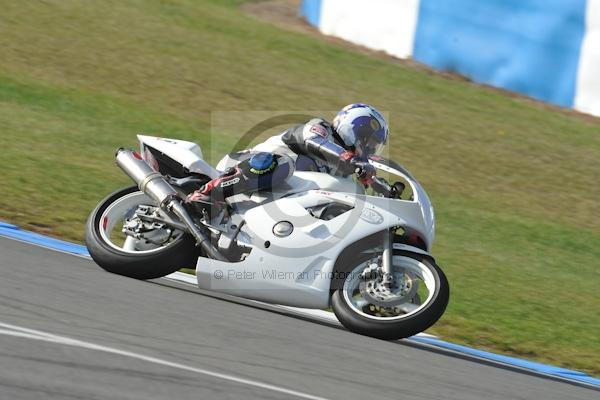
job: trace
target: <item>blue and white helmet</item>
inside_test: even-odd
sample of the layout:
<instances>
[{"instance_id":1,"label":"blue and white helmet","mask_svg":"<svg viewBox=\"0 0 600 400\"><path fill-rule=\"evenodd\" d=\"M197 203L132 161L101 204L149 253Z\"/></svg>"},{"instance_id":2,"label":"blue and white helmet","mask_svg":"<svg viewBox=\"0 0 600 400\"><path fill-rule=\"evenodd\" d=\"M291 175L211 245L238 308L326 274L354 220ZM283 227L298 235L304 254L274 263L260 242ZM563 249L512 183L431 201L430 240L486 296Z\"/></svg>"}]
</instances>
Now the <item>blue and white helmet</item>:
<instances>
[{"instance_id":1,"label":"blue and white helmet","mask_svg":"<svg viewBox=\"0 0 600 400\"><path fill-rule=\"evenodd\" d=\"M337 114L333 121L333 127L344 147L349 150L353 150L361 157L366 158L372 155L380 155L388 139L389 132L387 122L380 112L372 106L365 104L358 103L346 106Z\"/></svg>"}]
</instances>

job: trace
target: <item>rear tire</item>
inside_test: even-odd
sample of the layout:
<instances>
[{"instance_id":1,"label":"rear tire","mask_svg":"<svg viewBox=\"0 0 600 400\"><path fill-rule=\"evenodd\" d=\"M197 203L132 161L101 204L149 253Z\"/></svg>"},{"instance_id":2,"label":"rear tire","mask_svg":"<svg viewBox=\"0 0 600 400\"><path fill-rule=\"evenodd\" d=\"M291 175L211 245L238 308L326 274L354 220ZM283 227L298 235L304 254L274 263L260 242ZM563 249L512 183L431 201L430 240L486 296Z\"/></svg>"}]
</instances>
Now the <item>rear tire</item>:
<instances>
[{"instance_id":1,"label":"rear tire","mask_svg":"<svg viewBox=\"0 0 600 400\"><path fill-rule=\"evenodd\" d=\"M437 266L433 259L427 256L406 251L394 250L394 256L399 256L411 258L423 264L429 271L433 277L435 284L432 297L426 305L415 313L406 317L405 319L391 320L386 321L385 319L375 320L362 315L350 306L344 293L344 289L340 288L334 291L331 300L333 310L339 321L349 330L364 335L386 340L394 340L408 337L424 331L436 323L443 314L449 301L449 285L446 277L442 270ZM360 260L355 266L367 260ZM347 272L353 271L352 267Z\"/></svg>"},{"instance_id":2,"label":"rear tire","mask_svg":"<svg viewBox=\"0 0 600 400\"><path fill-rule=\"evenodd\" d=\"M102 215L109 206L126 195L139 191L137 187L133 186L115 192L102 200L89 216L86 225L86 235L85 242L92 259L102 268L109 272L137 279L155 279L172 273L182 268L195 265L199 253L195 245L194 239L188 234L183 234L167 246L149 254L145 253L136 254L130 251L121 251L107 243L100 233Z\"/></svg>"}]
</instances>

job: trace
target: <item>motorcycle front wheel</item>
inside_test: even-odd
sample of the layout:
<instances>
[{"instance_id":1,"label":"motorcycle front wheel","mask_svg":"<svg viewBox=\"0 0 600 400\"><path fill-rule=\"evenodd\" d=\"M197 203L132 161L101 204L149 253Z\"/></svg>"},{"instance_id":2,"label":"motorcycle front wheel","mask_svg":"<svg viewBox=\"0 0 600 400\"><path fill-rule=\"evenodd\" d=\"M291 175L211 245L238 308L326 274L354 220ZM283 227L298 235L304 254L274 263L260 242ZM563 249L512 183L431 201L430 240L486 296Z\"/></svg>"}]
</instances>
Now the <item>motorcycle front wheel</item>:
<instances>
[{"instance_id":1,"label":"motorcycle front wheel","mask_svg":"<svg viewBox=\"0 0 600 400\"><path fill-rule=\"evenodd\" d=\"M337 279L341 280L332 296L331 301L334 312L340 322L349 330L364 335L389 340L405 338L424 331L436 323L445 311L449 298L449 286L446 276L431 257L406 251L394 250L393 257L393 280L391 284L384 284L382 277L376 268L377 258L372 254L359 259L355 266L347 268Z\"/></svg>"},{"instance_id":2,"label":"motorcycle front wheel","mask_svg":"<svg viewBox=\"0 0 600 400\"><path fill-rule=\"evenodd\" d=\"M185 267L193 267L199 255L193 238L188 234L163 224L149 223L140 218L139 214L140 206L149 213L156 208L155 202L137 188L133 186L115 192L100 202L90 215L86 224L86 236L85 241L88 251L95 262L106 271L125 276L138 279L152 279L162 277ZM140 231L139 237L128 235L122 232L128 223L129 228L134 227Z\"/></svg>"}]
</instances>

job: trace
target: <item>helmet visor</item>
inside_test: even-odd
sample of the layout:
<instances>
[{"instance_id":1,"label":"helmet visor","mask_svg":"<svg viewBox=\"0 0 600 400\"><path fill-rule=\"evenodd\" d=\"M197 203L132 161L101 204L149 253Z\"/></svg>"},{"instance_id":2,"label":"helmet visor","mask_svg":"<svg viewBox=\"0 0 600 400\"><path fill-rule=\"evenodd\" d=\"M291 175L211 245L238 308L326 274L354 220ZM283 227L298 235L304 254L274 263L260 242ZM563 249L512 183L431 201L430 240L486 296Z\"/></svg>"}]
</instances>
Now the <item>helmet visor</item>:
<instances>
[{"instance_id":1,"label":"helmet visor","mask_svg":"<svg viewBox=\"0 0 600 400\"><path fill-rule=\"evenodd\" d=\"M387 133L376 118L367 116L356 119L353 123L353 129L355 137L355 141L354 146L358 155L361 157L366 158L372 155L380 155L382 152L387 140Z\"/></svg>"}]
</instances>

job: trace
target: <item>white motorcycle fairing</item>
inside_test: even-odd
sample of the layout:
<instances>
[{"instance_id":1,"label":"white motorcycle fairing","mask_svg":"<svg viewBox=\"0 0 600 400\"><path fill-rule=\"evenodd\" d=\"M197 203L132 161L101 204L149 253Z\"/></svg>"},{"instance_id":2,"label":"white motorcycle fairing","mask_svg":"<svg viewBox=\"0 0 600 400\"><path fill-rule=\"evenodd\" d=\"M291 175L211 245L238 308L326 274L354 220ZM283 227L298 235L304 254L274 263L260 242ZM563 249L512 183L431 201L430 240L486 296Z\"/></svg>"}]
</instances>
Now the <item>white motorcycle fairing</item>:
<instances>
[{"instance_id":1,"label":"white motorcycle fairing","mask_svg":"<svg viewBox=\"0 0 600 400\"><path fill-rule=\"evenodd\" d=\"M252 239L253 250L245 260L235 263L222 262L202 257L198 259L196 271L199 288L223 292L251 299L305 308L325 308L329 306L330 290L336 259L345 248L373 233L386 232L389 228L399 226L420 231L425 223L420 205L412 201L396 201L385 198L347 193L337 193L312 190L295 196L283 198L249 210L244 215L246 232ZM305 207L333 202L351 205L353 209L329 221L320 220L311 216ZM273 226L280 221L292 222L294 229L289 236L281 238L273 234ZM420 253L424 252L409 246L395 244L396 248L409 248Z\"/></svg>"},{"instance_id":2,"label":"white motorcycle fairing","mask_svg":"<svg viewBox=\"0 0 600 400\"><path fill-rule=\"evenodd\" d=\"M200 146L192 142L174 139L164 138L142 135L137 135L140 145L140 151L145 160L147 159L146 146L152 147L165 155L178 162L190 172L202 174L214 178L219 175L218 171L204 161L202 152Z\"/></svg>"},{"instance_id":3,"label":"white motorcycle fairing","mask_svg":"<svg viewBox=\"0 0 600 400\"><path fill-rule=\"evenodd\" d=\"M248 197L255 207L239 207L238 211L244 222L239 235L247 239L247 245L253 249L244 260L239 262L225 262L203 257L198 258L196 272L199 287L257 300L305 308L327 308L330 304L330 290L336 261L344 249L376 232L387 233L390 228L401 227L407 232L416 232L430 250L434 237L434 213L429 199L424 189L412 175L401 166L383 159L379 158L370 162L377 168L402 178L411 186L412 200L403 200L365 195L364 190L351 179L314 172L296 171L285 183L285 187L275 188L271 197L256 193ZM190 171L204 174L212 178L218 176L218 172L203 160L201 149L196 143L138 135L144 156L144 146L150 146L178 162ZM333 203L348 205L352 209L328 221L313 217L306 208ZM293 224L293 232L285 237L276 236L273 232L274 225L284 220ZM395 243L394 248L425 254L429 253L412 246Z\"/></svg>"}]
</instances>

